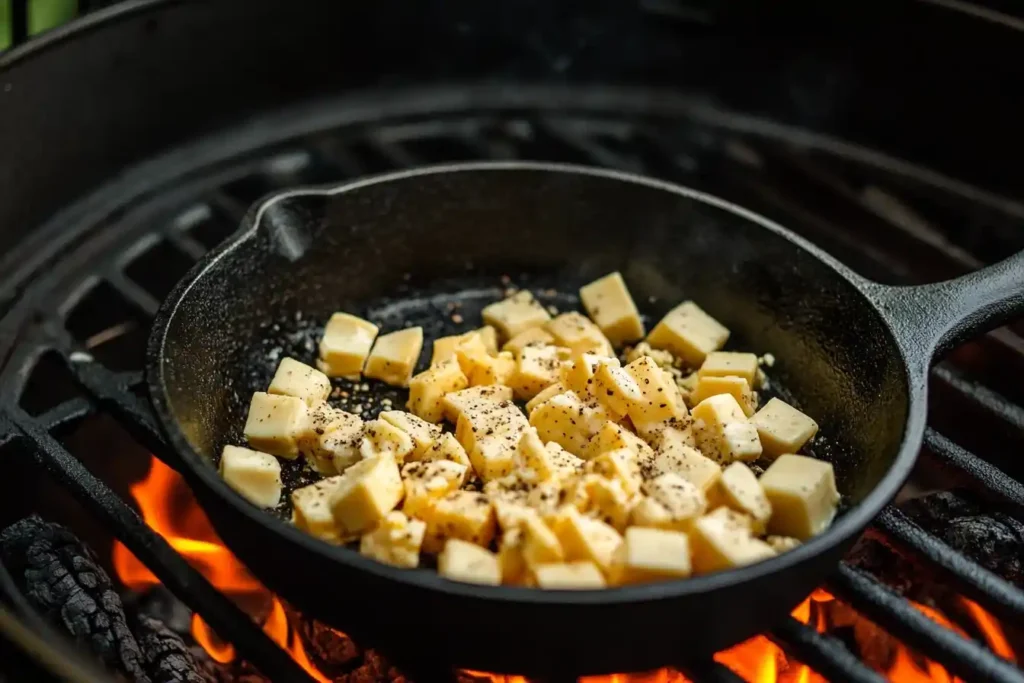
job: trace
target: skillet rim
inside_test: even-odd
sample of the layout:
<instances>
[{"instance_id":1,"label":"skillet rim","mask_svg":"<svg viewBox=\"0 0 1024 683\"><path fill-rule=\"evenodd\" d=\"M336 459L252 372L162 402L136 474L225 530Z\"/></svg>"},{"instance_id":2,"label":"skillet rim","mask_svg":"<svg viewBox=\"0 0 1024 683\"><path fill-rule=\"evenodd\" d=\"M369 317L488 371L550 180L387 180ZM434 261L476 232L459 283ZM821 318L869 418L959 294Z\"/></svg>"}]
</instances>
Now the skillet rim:
<instances>
[{"instance_id":1,"label":"skillet rim","mask_svg":"<svg viewBox=\"0 0 1024 683\"><path fill-rule=\"evenodd\" d=\"M767 218L724 199L685 186L638 174L585 165L530 161L481 161L439 164L366 177L343 183L300 187L273 193L255 202L242 219L239 229L200 259L171 290L154 316L146 353L146 385L161 431L186 468L182 473L192 486L197 480L240 513L287 542L375 576L456 598L570 607L621 605L681 599L694 594L723 590L798 566L860 534L894 497L910 473L916 461L926 421L927 368L908 360L906 347L879 295L889 288L865 279L807 240ZM682 196L732 214L772 232L826 265L856 290L884 324L901 358L908 395L908 411L899 450L882 480L859 504L843 513L827 531L789 551L757 563L707 575L640 585L587 590L544 590L528 587L479 585L446 580L434 571L412 571L380 563L344 546L334 546L309 535L252 504L228 487L210 461L191 447L170 411L163 371L168 328L188 291L224 256L258 234L264 213L277 202L296 197L321 197L355 191L373 185L429 175L480 171L529 171L588 176L636 184Z\"/></svg>"}]
</instances>

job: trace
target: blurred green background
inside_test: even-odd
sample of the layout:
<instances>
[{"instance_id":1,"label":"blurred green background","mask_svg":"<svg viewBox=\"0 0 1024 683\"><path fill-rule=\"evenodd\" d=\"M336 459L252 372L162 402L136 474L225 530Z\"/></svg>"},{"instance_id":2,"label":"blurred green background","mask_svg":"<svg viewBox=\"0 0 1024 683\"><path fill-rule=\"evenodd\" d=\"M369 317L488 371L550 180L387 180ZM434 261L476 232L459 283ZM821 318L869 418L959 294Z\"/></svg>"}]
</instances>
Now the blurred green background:
<instances>
[{"instance_id":1,"label":"blurred green background","mask_svg":"<svg viewBox=\"0 0 1024 683\"><path fill-rule=\"evenodd\" d=\"M28 0L29 35L33 35L59 25L76 16L78 7L78 0ZM13 0L0 0L0 50L5 49L10 43L12 34L11 27L11 5Z\"/></svg>"}]
</instances>

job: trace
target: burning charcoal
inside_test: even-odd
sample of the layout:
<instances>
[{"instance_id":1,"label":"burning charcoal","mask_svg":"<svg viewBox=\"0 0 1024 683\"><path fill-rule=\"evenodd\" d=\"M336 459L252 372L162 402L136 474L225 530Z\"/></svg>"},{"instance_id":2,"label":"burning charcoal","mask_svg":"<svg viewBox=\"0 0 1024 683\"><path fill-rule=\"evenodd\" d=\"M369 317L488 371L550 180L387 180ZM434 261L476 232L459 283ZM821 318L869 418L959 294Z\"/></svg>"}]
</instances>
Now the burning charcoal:
<instances>
[{"instance_id":1,"label":"burning charcoal","mask_svg":"<svg viewBox=\"0 0 1024 683\"><path fill-rule=\"evenodd\" d=\"M146 660L146 669L153 683L214 683L215 679L202 673L193 655L180 636L168 628L161 622L150 617L140 616L137 621L136 634Z\"/></svg>"},{"instance_id":2,"label":"burning charcoal","mask_svg":"<svg viewBox=\"0 0 1024 683\"><path fill-rule=\"evenodd\" d=\"M145 670L145 659L128 625L120 598L92 553L81 545L69 531L58 525L46 523L38 517L33 516L15 523L0 533L0 559L11 573L25 596L42 615L55 625L64 629L98 656L106 666L123 674L128 680L144 683L151 681Z\"/></svg>"},{"instance_id":3,"label":"burning charcoal","mask_svg":"<svg viewBox=\"0 0 1024 683\"><path fill-rule=\"evenodd\" d=\"M314 619L307 618L290 606L286 605L286 611L290 622L301 640L308 655L315 666L324 674L330 676L338 676L350 671L361 664L363 652L351 639L342 633Z\"/></svg>"}]
</instances>

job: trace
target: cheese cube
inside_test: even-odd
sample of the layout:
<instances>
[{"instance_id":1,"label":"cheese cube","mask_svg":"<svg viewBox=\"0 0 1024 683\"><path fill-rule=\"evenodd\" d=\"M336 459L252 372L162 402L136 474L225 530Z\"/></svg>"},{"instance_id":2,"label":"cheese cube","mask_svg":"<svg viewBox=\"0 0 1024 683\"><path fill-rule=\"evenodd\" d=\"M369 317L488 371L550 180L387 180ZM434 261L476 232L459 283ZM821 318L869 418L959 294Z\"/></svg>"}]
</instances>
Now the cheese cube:
<instances>
[{"instance_id":1,"label":"cheese cube","mask_svg":"<svg viewBox=\"0 0 1024 683\"><path fill-rule=\"evenodd\" d=\"M489 305L483 309L482 316L485 323L497 329L504 339L511 339L527 329L540 326L552 318L543 306L535 300L532 294L528 291L523 290L501 301Z\"/></svg>"},{"instance_id":2,"label":"cheese cube","mask_svg":"<svg viewBox=\"0 0 1024 683\"><path fill-rule=\"evenodd\" d=\"M516 397L522 400L527 400L534 397L545 388L559 381L561 377L562 368L561 364L565 351L561 347L551 346L527 346L520 352L514 372L508 382L515 392Z\"/></svg>"},{"instance_id":3,"label":"cheese cube","mask_svg":"<svg viewBox=\"0 0 1024 683\"><path fill-rule=\"evenodd\" d=\"M409 381L409 399L406 405L412 413L429 422L436 423L444 417L444 399L446 395L468 388L468 380L462 372L456 359L449 359L431 367L427 370L416 375Z\"/></svg>"},{"instance_id":4,"label":"cheese cube","mask_svg":"<svg viewBox=\"0 0 1024 683\"><path fill-rule=\"evenodd\" d=\"M440 435L432 446L417 459L414 454L406 460L434 461L438 460L454 462L466 466L468 475L471 468L471 463L464 449L453 434L446 432Z\"/></svg>"},{"instance_id":5,"label":"cheese cube","mask_svg":"<svg viewBox=\"0 0 1024 683\"><path fill-rule=\"evenodd\" d=\"M736 400L746 417L752 416L756 408L756 399L750 385L745 378L735 376L704 376L699 378L695 389L690 397L692 403L697 404L712 396L722 394L731 394Z\"/></svg>"},{"instance_id":6,"label":"cheese cube","mask_svg":"<svg viewBox=\"0 0 1024 683\"><path fill-rule=\"evenodd\" d=\"M534 428L528 428L523 431L517 445L516 462L519 469L519 476L525 481L532 483L561 478L576 473L582 469L584 461L570 453L554 442L545 445Z\"/></svg>"},{"instance_id":7,"label":"cheese cube","mask_svg":"<svg viewBox=\"0 0 1024 683\"><path fill-rule=\"evenodd\" d=\"M593 562L585 561L576 561L578 562L542 564L534 567L534 574L538 586L545 589L560 590L577 590L600 589L605 587L606 583L600 570Z\"/></svg>"},{"instance_id":8,"label":"cheese cube","mask_svg":"<svg viewBox=\"0 0 1024 683\"><path fill-rule=\"evenodd\" d=\"M746 422L747 418L738 402L731 394L719 394L708 398L697 404L691 412L693 420L703 422L706 427L719 429L726 424L734 422Z\"/></svg>"},{"instance_id":9,"label":"cheese cube","mask_svg":"<svg viewBox=\"0 0 1024 683\"><path fill-rule=\"evenodd\" d=\"M784 453L795 453L816 434L818 427L817 423L805 414L777 398L773 398L751 418L751 422L756 426L764 452L770 456L777 456Z\"/></svg>"},{"instance_id":10,"label":"cheese cube","mask_svg":"<svg viewBox=\"0 0 1024 683\"><path fill-rule=\"evenodd\" d=\"M413 450L407 459L424 459L424 455L435 443L442 433L441 428L407 412L392 410L390 411L383 411L379 414L379 418L406 433L410 438L413 444Z\"/></svg>"},{"instance_id":11,"label":"cheese cube","mask_svg":"<svg viewBox=\"0 0 1024 683\"><path fill-rule=\"evenodd\" d=\"M641 463L641 473L644 479L654 479L664 474L672 473L685 479L706 494L712 490L721 475L722 469L716 462L706 457L698 450L678 441L665 440L650 459Z\"/></svg>"},{"instance_id":12,"label":"cheese cube","mask_svg":"<svg viewBox=\"0 0 1024 683\"><path fill-rule=\"evenodd\" d=\"M767 523L772 514L772 507L756 476L749 467L741 462L734 462L723 470L713 496L714 502L728 507L748 516L753 520L752 529L758 535L763 534Z\"/></svg>"},{"instance_id":13,"label":"cheese cube","mask_svg":"<svg viewBox=\"0 0 1024 683\"><path fill-rule=\"evenodd\" d=\"M522 522L520 528L523 534L523 540L522 551L524 560L531 569L539 565L547 563L561 562L564 558L564 551L558 538L554 531L545 524L538 515L534 513L525 517Z\"/></svg>"},{"instance_id":14,"label":"cheese cube","mask_svg":"<svg viewBox=\"0 0 1024 683\"><path fill-rule=\"evenodd\" d=\"M314 462L322 463L315 468L323 474L329 474L331 468L337 473L341 473L363 458L359 450L365 434L365 423L360 417L344 411L329 409L334 412L325 412L319 421L316 412L311 418L314 434L319 431L324 431L317 438L316 445L306 453L308 459L312 453ZM326 464L330 461L330 467Z\"/></svg>"},{"instance_id":15,"label":"cheese cube","mask_svg":"<svg viewBox=\"0 0 1024 683\"><path fill-rule=\"evenodd\" d=\"M503 345L502 350L511 352L517 357L521 354L523 349L528 346L539 346L554 345L555 339L549 332L542 327L533 327L522 332L509 340Z\"/></svg>"},{"instance_id":16,"label":"cheese cube","mask_svg":"<svg viewBox=\"0 0 1024 683\"><path fill-rule=\"evenodd\" d=\"M482 339L478 333L470 333L465 339L455 346L454 351L454 356L458 361L463 372L468 377L472 368L478 359L485 359L490 356Z\"/></svg>"},{"instance_id":17,"label":"cheese cube","mask_svg":"<svg viewBox=\"0 0 1024 683\"><path fill-rule=\"evenodd\" d=\"M445 460L411 462L404 465L401 470L405 492L402 511L409 516L421 517L427 515L425 511L437 501L453 491L458 490L465 479L468 468L464 465Z\"/></svg>"},{"instance_id":18,"label":"cheese cube","mask_svg":"<svg viewBox=\"0 0 1024 683\"><path fill-rule=\"evenodd\" d=\"M619 481L592 474L581 478L580 485L586 496L583 512L600 520L620 531L624 530L628 524L631 507L631 497L625 490Z\"/></svg>"},{"instance_id":19,"label":"cheese cube","mask_svg":"<svg viewBox=\"0 0 1024 683\"><path fill-rule=\"evenodd\" d=\"M697 444L693 431L693 419L688 415L680 418L675 417L660 421L635 425L639 436L643 438L650 446L656 450L666 443L681 444L693 447Z\"/></svg>"},{"instance_id":20,"label":"cheese cube","mask_svg":"<svg viewBox=\"0 0 1024 683\"><path fill-rule=\"evenodd\" d=\"M526 504L532 509L543 516L551 514L562 504L570 501L575 500L577 484L575 476L565 480L549 480L532 486L527 493Z\"/></svg>"},{"instance_id":21,"label":"cheese cube","mask_svg":"<svg viewBox=\"0 0 1024 683\"><path fill-rule=\"evenodd\" d=\"M497 555L477 545L455 539L450 539L445 544L443 550L438 557L438 570L440 575L448 579L456 581L489 585L500 585L502 577L501 569Z\"/></svg>"},{"instance_id":22,"label":"cheese cube","mask_svg":"<svg viewBox=\"0 0 1024 683\"><path fill-rule=\"evenodd\" d=\"M219 466L220 473L225 482L234 490L252 503L263 508L272 508L277 506L280 500L282 486L281 475L281 467L279 461L271 455L245 448L228 445L223 449Z\"/></svg>"},{"instance_id":23,"label":"cheese cube","mask_svg":"<svg viewBox=\"0 0 1024 683\"><path fill-rule=\"evenodd\" d=\"M414 446L412 439L405 431L382 419L376 419L365 423L364 436L360 444L360 454L363 459L370 459L381 456L387 456L399 463L404 462L405 458L413 452Z\"/></svg>"},{"instance_id":24,"label":"cheese cube","mask_svg":"<svg viewBox=\"0 0 1024 683\"><path fill-rule=\"evenodd\" d=\"M691 576L690 546L688 536L682 532L652 528L632 527L627 530L614 558L611 573L613 582L620 585L642 583Z\"/></svg>"},{"instance_id":25,"label":"cheese cube","mask_svg":"<svg viewBox=\"0 0 1024 683\"><path fill-rule=\"evenodd\" d=\"M479 476L486 481L510 474L515 467L516 451L522 433L528 426L527 419L514 404L507 400L497 403L486 401L478 406L470 407L459 416L456 432L456 436L467 452L474 469Z\"/></svg>"},{"instance_id":26,"label":"cheese cube","mask_svg":"<svg viewBox=\"0 0 1024 683\"><path fill-rule=\"evenodd\" d=\"M553 397L544 403L535 407L529 418L529 422L537 431L542 440L554 442L574 454L582 453L591 437L589 429L585 423L589 418L587 408L574 391L568 391Z\"/></svg>"},{"instance_id":27,"label":"cheese cube","mask_svg":"<svg viewBox=\"0 0 1024 683\"><path fill-rule=\"evenodd\" d=\"M319 343L319 369L331 377L342 377L357 378L362 370L378 332L378 326L350 314L338 312L333 314L326 324L324 334Z\"/></svg>"},{"instance_id":28,"label":"cheese cube","mask_svg":"<svg viewBox=\"0 0 1024 683\"><path fill-rule=\"evenodd\" d=\"M763 452L756 427L751 423L729 423L723 429L719 444L719 462L726 463L737 461L751 462L758 459Z\"/></svg>"},{"instance_id":29,"label":"cheese cube","mask_svg":"<svg viewBox=\"0 0 1024 683\"><path fill-rule=\"evenodd\" d=\"M343 534L336 524L329 502L330 496L342 481L342 476L333 476L321 480L311 485L294 490L291 495L293 511L293 523L299 529L310 535L334 544L339 544L348 540L349 534Z\"/></svg>"},{"instance_id":30,"label":"cheese cube","mask_svg":"<svg viewBox=\"0 0 1024 683\"><path fill-rule=\"evenodd\" d=\"M709 353L719 350L729 338L729 330L691 301L686 301L670 311L655 327L647 337L647 342L656 349L664 349L683 359L690 367L699 367Z\"/></svg>"},{"instance_id":31,"label":"cheese cube","mask_svg":"<svg viewBox=\"0 0 1024 683\"><path fill-rule=\"evenodd\" d=\"M589 560L596 564L603 572L608 573L612 566L615 554L622 542L622 536L611 526L597 519L584 517L573 506L566 506L557 513L549 523L558 538L567 560Z\"/></svg>"},{"instance_id":32,"label":"cheese cube","mask_svg":"<svg viewBox=\"0 0 1024 683\"><path fill-rule=\"evenodd\" d=\"M784 536L770 535L765 538L765 541L775 552L780 554L794 549L801 544L800 540L792 537Z\"/></svg>"},{"instance_id":33,"label":"cheese cube","mask_svg":"<svg viewBox=\"0 0 1024 683\"><path fill-rule=\"evenodd\" d=\"M606 422L588 442L581 454L585 459L593 459L606 452L626 448L635 452L638 457L638 462L642 462L651 458L653 454L651 447L641 439L621 425L610 422Z\"/></svg>"},{"instance_id":34,"label":"cheese cube","mask_svg":"<svg viewBox=\"0 0 1024 683\"><path fill-rule=\"evenodd\" d=\"M695 520L707 510L707 499L704 493L696 486L680 476L672 473L667 473L644 483L644 491L648 497L662 506L669 513L670 519L664 527L683 531L688 530Z\"/></svg>"},{"instance_id":35,"label":"cheese cube","mask_svg":"<svg viewBox=\"0 0 1024 683\"><path fill-rule=\"evenodd\" d=\"M670 530L674 528L674 521L671 513L667 508L651 498L641 495L633 499L629 517L630 528L654 528Z\"/></svg>"},{"instance_id":36,"label":"cheese cube","mask_svg":"<svg viewBox=\"0 0 1024 683\"><path fill-rule=\"evenodd\" d=\"M752 353L714 351L708 354L697 372L698 377L713 377L736 376L741 377L746 380L749 386L753 387L757 385L758 360L756 355Z\"/></svg>"},{"instance_id":37,"label":"cheese cube","mask_svg":"<svg viewBox=\"0 0 1024 683\"><path fill-rule=\"evenodd\" d=\"M456 335L439 338L433 342L431 365L435 365L442 362L456 357L456 347L474 337L478 337L489 355L497 355L497 334L494 328L487 326L475 330L470 331L460 335Z\"/></svg>"},{"instance_id":38,"label":"cheese cube","mask_svg":"<svg viewBox=\"0 0 1024 683\"><path fill-rule=\"evenodd\" d=\"M310 429L307 405L302 399L291 396L277 395L260 392L255 392L250 403L247 419L244 428L244 435L249 445L257 450L290 459L295 459L299 454L299 443L308 437Z\"/></svg>"},{"instance_id":39,"label":"cheese cube","mask_svg":"<svg viewBox=\"0 0 1024 683\"><path fill-rule=\"evenodd\" d=\"M553 336L557 345L568 348L575 354L582 353L591 353L606 357L615 355L610 343L598 327L590 320L578 312L568 312L559 315L545 325L545 329Z\"/></svg>"},{"instance_id":40,"label":"cheese cube","mask_svg":"<svg viewBox=\"0 0 1024 683\"><path fill-rule=\"evenodd\" d=\"M589 315L612 344L619 346L642 338L645 332L643 324L636 306L620 273L616 271L586 285L580 289L581 302Z\"/></svg>"},{"instance_id":41,"label":"cheese cube","mask_svg":"<svg viewBox=\"0 0 1024 683\"><path fill-rule=\"evenodd\" d=\"M378 337L366 361L364 375L395 386L408 387L423 345L423 327L413 327L394 332Z\"/></svg>"},{"instance_id":42,"label":"cheese cube","mask_svg":"<svg viewBox=\"0 0 1024 683\"><path fill-rule=\"evenodd\" d=\"M482 346L475 350L467 350L464 345L457 348L457 356L471 386L502 384L510 384L513 376L517 370L517 361L511 352L502 352L495 356L487 355Z\"/></svg>"},{"instance_id":43,"label":"cheese cube","mask_svg":"<svg viewBox=\"0 0 1024 683\"><path fill-rule=\"evenodd\" d=\"M643 410L644 396L632 375L625 368L619 367L611 363L599 363L596 368L590 390L592 395L618 415L626 415L633 407L637 413Z\"/></svg>"},{"instance_id":44,"label":"cheese cube","mask_svg":"<svg viewBox=\"0 0 1024 683\"><path fill-rule=\"evenodd\" d=\"M693 569L696 574L705 574L741 566L767 559L775 555L775 551L765 542L753 536L748 518L726 507L720 507L711 513L700 518L694 522L690 535Z\"/></svg>"},{"instance_id":45,"label":"cheese cube","mask_svg":"<svg viewBox=\"0 0 1024 683\"><path fill-rule=\"evenodd\" d=\"M503 500L499 497L493 496L489 496L495 511L495 515L498 525L503 532L507 534L509 531L520 528L525 521L526 517L537 514L536 511L526 505L525 502L518 502L511 500Z\"/></svg>"},{"instance_id":46,"label":"cheese cube","mask_svg":"<svg viewBox=\"0 0 1024 683\"><path fill-rule=\"evenodd\" d=\"M705 455L719 462L728 463L735 459L755 459L750 457L756 449L759 453L760 445L754 445L750 440L750 430L743 427L733 428L727 434L726 427L738 423L747 423L747 418L739 404L731 394L718 394L702 401L693 408L693 432L698 446Z\"/></svg>"},{"instance_id":47,"label":"cheese cube","mask_svg":"<svg viewBox=\"0 0 1024 683\"><path fill-rule=\"evenodd\" d=\"M527 414L531 414L536 407L554 396L564 392L569 389L560 381L550 385L542 390L526 403L526 408Z\"/></svg>"},{"instance_id":48,"label":"cheese cube","mask_svg":"<svg viewBox=\"0 0 1024 683\"><path fill-rule=\"evenodd\" d=\"M572 354L570 363L565 374L565 384L579 395L584 396L590 394L594 385L594 377L599 367L606 364L618 367L620 363L617 358L612 358L588 352Z\"/></svg>"},{"instance_id":49,"label":"cheese cube","mask_svg":"<svg viewBox=\"0 0 1024 683\"><path fill-rule=\"evenodd\" d=\"M421 520L410 520L401 512L395 511L388 514L377 528L361 537L360 553L377 561L399 567L414 568L418 566L420 549L424 536L426 526Z\"/></svg>"},{"instance_id":50,"label":"cheese cube","mask_svg":"<svg viewBox=\"0 0 1024 683\"><path fill-rule=\"evenodd\" d=\"M489 545L495 534L495 516L493 508L487 496L481 493L463 490L456 490L435 501L431 506L417 512L417 516L428 524L423 549L427 552L438 552L444 545L445 539L457 539L483 546Z\"/></svg>"},{"instance_id":51,"label":"cheese cube","mask_svg":"<svg viewBox=\"0 0 1024 683\"><path fill-rule=\"evenodd\" d=\"M686 409L679 396L678 391L671 376L659 367L650 356L643 356L624 367L635 381L642 395L642 400L631 405L629 415L635 424L655 422L686 415Z\"/></svg>"},{"instance_id":52,"label":"cheese cube","mask_svg":"<svg viewBox=\"0 0 1024 683\"><path fill-rule=\"evenodd\" d=\"M267 392L271 394L293 396L301 399L311 407L327 399L331 391L330 379L323 373L316 369L289 357L285 357L280 362Z\"/></svg>"},{"instance_id":53,"label":"cheese cube","mask_svg":"<svg viewBox=\"0 0 1024 683\"><path fill-rule=\"evenodd\" d=\"M760 478L760 484L771 504L772 513L768 523L768 532L775 535L791 536L801 540L807 540L828 528L835 516L840 497L836 487L834 472L831 463L799 455L783 454L778 457Z\"/></svg>"},{"instance_id":54,"label":"cheese cube","mask_svg":"<svg viewBox=\"0 0 1024 683\"><path fill-rule=\"evenodd\" d=\"M461 389L447 393L441 401L445 418L451 423L456 424L461 416L471 411L482 409L488 405L511 401L513 396L511 388L499 385L489 385Z\"/></svg>"},{"instance_id":55,"label":"cheese cube","mask_svg":"<svg viewBox=\"0 0 1024 683\"><path fill-rule=\"evenodd\" d=\"M502 583L506 585L524 585L528 578L529 571L523 553L523 548L525 541L525 536L521 529L513 528L502 535L497 554L502 576Z\"/></svg>"},{"instance_id":56,"label":"cheese cube","mask_svg":"<svg viewBox=\"0 0 1024 683\"><path fill-rule=\"evenodd\" d=\"M330 494L328 501L337 526L344 533L354 534L368 530L381 521L385 515L396 507L404 495L404 486L395 459L385 455L360 461L346 470L337 486Z\"/></svg>"},{"instance_id":57,"label":"cheese cube","mask_svg":"<svg viewBox=\"0 0 1024 683\"><path fill-rule=\"evenodd\" d=\"M622 448L603 453L586 463L586 471L596 473L610 479L618 480L627 494L633 495L639 492L642 482L641 471L636 452L628 448Z\"/></svg>"},{"instance_id":58,"label":"cheese cube","mask_svg":"<svg viewBox=\"0 0 1024 683\"><path fill-rule=\"evenodd\" d=\"M477 329L476 331L480 336L487 350L490 355L497 355L499 351L498 342L498 335L497 331L494 327L487 325Z\"/></svg>"}]
</instances>

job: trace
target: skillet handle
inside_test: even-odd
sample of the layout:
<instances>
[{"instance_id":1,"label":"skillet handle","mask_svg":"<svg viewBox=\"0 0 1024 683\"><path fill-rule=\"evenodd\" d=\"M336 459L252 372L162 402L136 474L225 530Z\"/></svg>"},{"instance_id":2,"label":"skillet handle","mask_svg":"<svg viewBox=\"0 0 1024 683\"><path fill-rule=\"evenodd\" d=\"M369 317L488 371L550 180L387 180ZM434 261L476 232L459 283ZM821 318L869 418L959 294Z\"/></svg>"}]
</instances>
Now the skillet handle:
<instances>
[{"instance_id":1,"label":"skillet handle","mask_svg":"<svg viewBox=\"0 0 1024 683\"><path fill-rule=\"evenodd\" d=\"M872 283L867 292L878 304L904 348L908 361L926 370L934 358L941 356L959 344L1024 314L1024 250L1000 262L956 279L922 286L894 287Z\"/></svg>"}]
</instances>

